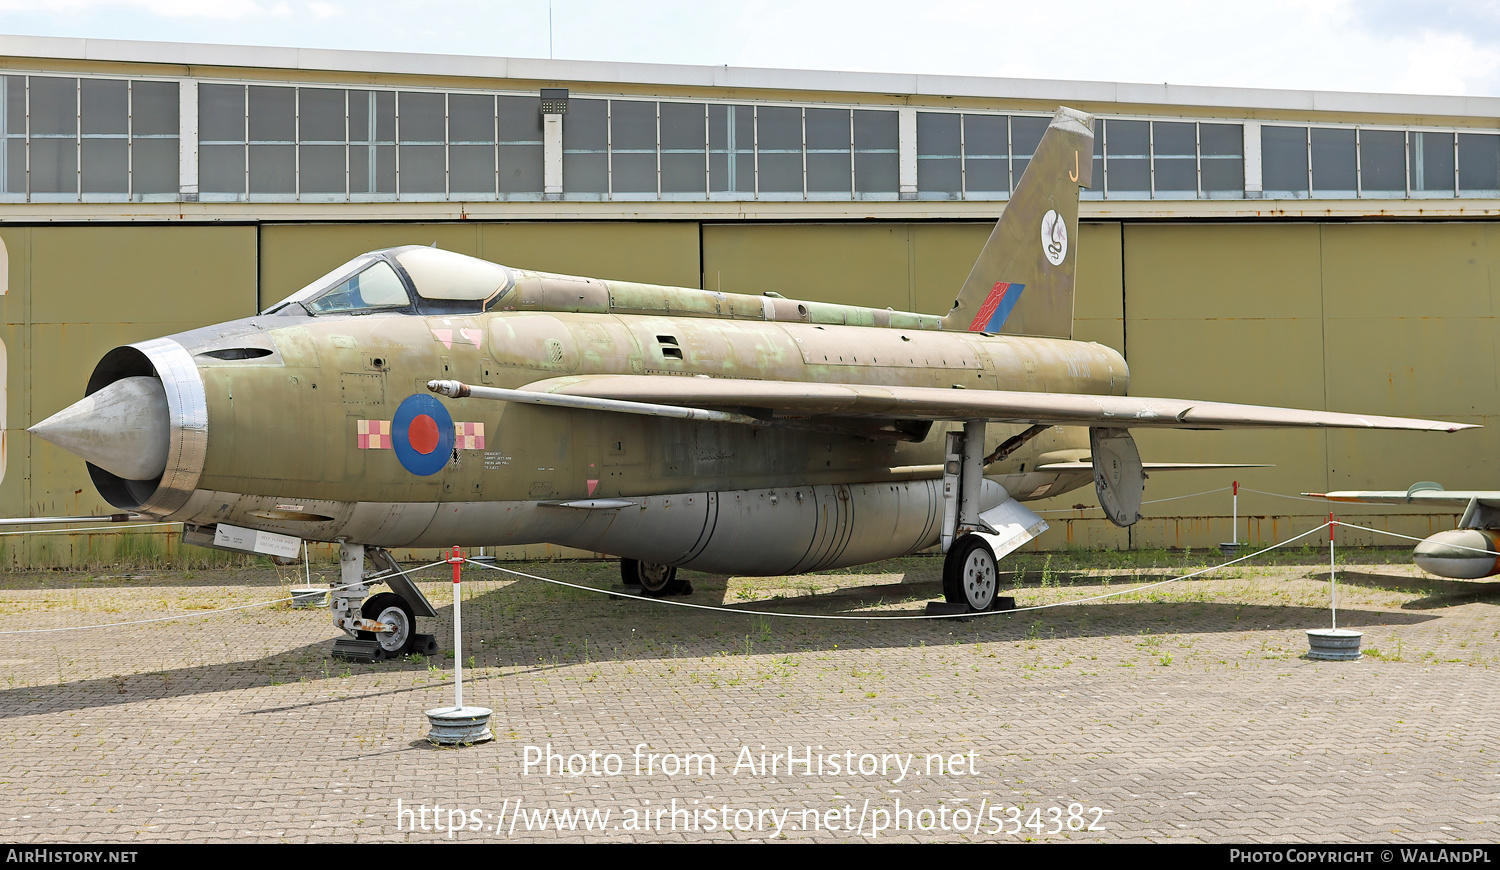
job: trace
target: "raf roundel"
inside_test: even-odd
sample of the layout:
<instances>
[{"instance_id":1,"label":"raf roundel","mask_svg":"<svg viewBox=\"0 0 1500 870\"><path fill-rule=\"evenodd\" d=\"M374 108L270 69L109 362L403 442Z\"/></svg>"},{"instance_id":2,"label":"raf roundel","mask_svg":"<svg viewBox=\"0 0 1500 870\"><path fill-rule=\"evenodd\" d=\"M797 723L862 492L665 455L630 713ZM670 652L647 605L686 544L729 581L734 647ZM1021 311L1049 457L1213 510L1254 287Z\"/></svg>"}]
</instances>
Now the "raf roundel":
<instances>
[{"instance_id":1,"label":"raf roundel","mask_svg":"<svg viewBox=\"0 0 1500 870\"><path fill-rule=\"evenodd\" d=\"M414 394L409 396L398 406L391 425L391 436L394 450L401 465L414 475L427 476L437 473L446 465L454 450L455 428L449 412L437 399L429 395Z\"/></svg>"}]
</instances>

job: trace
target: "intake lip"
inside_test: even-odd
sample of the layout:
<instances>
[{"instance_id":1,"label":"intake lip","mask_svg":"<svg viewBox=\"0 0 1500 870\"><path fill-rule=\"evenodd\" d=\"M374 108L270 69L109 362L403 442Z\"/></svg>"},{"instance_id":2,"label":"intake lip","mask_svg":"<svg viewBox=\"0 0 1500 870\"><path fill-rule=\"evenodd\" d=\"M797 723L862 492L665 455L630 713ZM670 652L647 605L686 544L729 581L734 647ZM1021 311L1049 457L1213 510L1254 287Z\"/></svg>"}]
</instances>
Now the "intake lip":
<instances>
[{"instance_id":1,"label":"intake lip","mask_svg":"<svg viewBox=\"0 0 1500 870\"><path fill-rule=\"evenodd\" d=\"M185 506L203 472L207 445L207 407L204 383L192 356L177 340L161 338L113 349L98 362L86 389L86 398L36 427L43 428L70 411L76 416L98 415L102 406L117 407L116 411L105 413L143 421L161 413L161 404L154 411L141 407L164 400L165 421L155 421L165 435L164 461L161 457L160 435L132 435L124 449L79 451L66 444L59 444L83 457L96 488L111 505L162 519ZM144 389L146 379L159 383L160 399L142 398L156 389ZM126 408L117 408L123 398ZM97 430L100 420L91 423ZM46 431L37 434L47 439Z\"/></svg>"}]
</instances>

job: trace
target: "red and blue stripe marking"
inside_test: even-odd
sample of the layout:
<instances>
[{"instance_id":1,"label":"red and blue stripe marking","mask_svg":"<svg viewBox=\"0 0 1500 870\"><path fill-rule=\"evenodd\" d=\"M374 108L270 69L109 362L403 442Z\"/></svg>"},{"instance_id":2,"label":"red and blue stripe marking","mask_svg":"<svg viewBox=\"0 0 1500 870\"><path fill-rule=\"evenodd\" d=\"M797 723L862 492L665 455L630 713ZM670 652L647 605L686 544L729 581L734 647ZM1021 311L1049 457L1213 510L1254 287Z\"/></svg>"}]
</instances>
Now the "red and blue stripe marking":
<instances>
[{"instance_id":1,"label":"red and blue stripe marking","mask_svg":"<svg viewBox=\"0 0 1500 870\"><path fill-rule=\"evenodd\" d=\"M970 325L967 331L999 332L1016 305L1026 285L1003 282L997 282L986 298Z\"/></svg>"}]
</instances>

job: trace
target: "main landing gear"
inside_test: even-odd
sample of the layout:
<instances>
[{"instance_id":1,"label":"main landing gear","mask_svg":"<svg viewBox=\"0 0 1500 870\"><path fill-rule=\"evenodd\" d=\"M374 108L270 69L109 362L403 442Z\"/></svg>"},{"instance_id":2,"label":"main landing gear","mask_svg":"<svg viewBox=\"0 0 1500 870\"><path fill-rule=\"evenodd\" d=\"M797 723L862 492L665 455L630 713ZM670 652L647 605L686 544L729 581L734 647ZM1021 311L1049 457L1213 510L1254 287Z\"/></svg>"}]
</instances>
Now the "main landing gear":
<instances>
[{"instance_id":1,"label":"main landing gear","mask_svg":"<svg viewBox=\"0 0 1500 870\"><path fill-rule=\"evenodd\" d=\"M928 612L983 612L998 609L1010 600L999 595L998 560L1046 530L1046 521L1014 500L997 484L984 480L983 469L1047 428L1036 425L1006 442L990 456L984 456L985 422L966 422L963 431L948 432L944 474L944 518L940 542L946 554L943 571L943 588L947 606L932 604ZM987 510L981 510L981 502L996 498L999 503Z\"/></svg>"},{"instance_id":2,"label":"main landing gear","mask_svg":"<svg viewBox=\"0 0 1500 870\"><path fill-rule=\"evenodd\" d=\"M689 581L677 578L677 567L631 559L621 559L620 566L622 583L627 587L638 586L646 596L659 598L674 595L689 595L694 591Z\"/></svg>"},{"instance_id":3,"label":"main landing gear","mask_svg":"<svg viewBox=\"0 0 1500 870\"><path fill-rule=\"evenodd\" d=\"M438 650L434 635L416 633L416 616L433 617L437 614L423 594L400 569L387 550L355 544L340 543L341 576L338 589L333 590L330 597L330 607L335 625L347 634L335 641L332 656L346 660L366 662L397 658L412 652L430 655ZM380 582L387 582L395 590L370 596L370 586ZM375 570L367 575L363 569L367 555Z\"/></svg>"}]
</instances>

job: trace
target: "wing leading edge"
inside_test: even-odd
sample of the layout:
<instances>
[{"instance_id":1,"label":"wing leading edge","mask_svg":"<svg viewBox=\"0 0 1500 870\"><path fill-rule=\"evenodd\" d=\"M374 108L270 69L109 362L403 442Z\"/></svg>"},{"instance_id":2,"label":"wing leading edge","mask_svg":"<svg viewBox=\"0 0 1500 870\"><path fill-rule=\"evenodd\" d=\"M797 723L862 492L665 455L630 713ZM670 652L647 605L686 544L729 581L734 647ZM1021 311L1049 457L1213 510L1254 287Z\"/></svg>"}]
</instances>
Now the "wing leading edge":
<instances>
[{"instance_id":1,"label":"wing leading edge","mask_svg":"<svg viewBox=\"0 0 1500 870\"><path fill-rule=\"evenodd\" d=\"M925 387L814 383L699 377L636 375L585 375L540 380L513 392L536 394L538 404L553 404L547 398L569 396L648 405L762 411L791 417L830 416L853 418L932 420L984 420L1019 424L1072 425L1120 428L1224 429L1229 428L1339 428L1455 432L1477 426L1441 421L1165 398L929 388Z\"/></svg>"}]
</instances>

